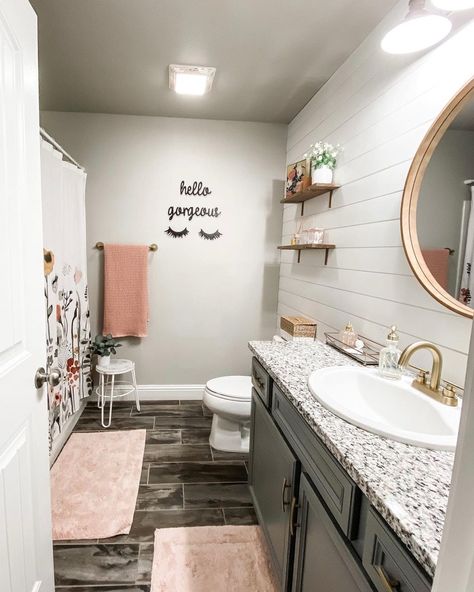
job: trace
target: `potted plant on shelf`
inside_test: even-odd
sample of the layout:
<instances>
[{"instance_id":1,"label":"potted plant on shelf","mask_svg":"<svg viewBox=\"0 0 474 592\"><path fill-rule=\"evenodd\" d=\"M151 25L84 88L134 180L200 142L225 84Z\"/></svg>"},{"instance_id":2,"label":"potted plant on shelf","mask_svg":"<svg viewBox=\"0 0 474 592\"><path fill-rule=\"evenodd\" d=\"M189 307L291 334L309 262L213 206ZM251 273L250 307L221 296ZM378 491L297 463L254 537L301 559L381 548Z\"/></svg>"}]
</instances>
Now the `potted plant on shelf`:
<instances>
[{"instance_id":1,"label":"potted plant on shelf","mask_svg":"<svg viewBox=\"0 0 474 592\"><path fill-rule=\"evenodd\" d=\"M327 184L331 184L333 181L333 173L336 166L336 158L342 149L339 145L335 145L325 142L316 142L315 144L311 144L309 152L305 154L305 158L309 158L311 162L311 176L312 184L320 183Z\"/></svg>"},{"instance_id":2,"label":"potted plant on shelf","mask_svg":"<svg viewBox=\"0 0 474 592\"><path fill-rule=\"evenodd\" d=\"M98 356L98 365L105 367L110 366L110 360L111 354L117 354L116 348L120 347L122 345L114 339L111 334L107 335L97 335L91 345L92 352Z\"/></svg>"}]
</instances>

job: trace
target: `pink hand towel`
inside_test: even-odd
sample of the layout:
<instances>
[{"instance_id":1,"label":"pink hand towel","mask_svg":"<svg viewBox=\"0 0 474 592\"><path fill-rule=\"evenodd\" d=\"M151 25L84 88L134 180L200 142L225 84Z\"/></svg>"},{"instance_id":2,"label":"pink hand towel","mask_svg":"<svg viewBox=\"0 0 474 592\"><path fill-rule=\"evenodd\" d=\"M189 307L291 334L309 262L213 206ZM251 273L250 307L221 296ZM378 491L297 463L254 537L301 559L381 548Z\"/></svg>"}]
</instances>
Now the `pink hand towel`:
<instances>
[{"instance_id":1,"label":"pink hand towel","mask_svg":"<svg viewBox=\"0 0 474 592\"><path fill-rule=\"evenodd\" d=\"M147 335L148 307L148 245L131 245L105 244L104 249L104 316L103 331L105 335L110 334L114 337L129 336L143 337Z\"/></svg>"},{"instance_id":2,"label":"pink hand towel","mask_svg":"<svg viewBox=\"0 0 474 592\"><path fill-rule=\"evenodd\" d=\"M435 279L443 289L447 290L448 284L448 275L449 253L449 249L423 249L422 252L425 262Z\"/></svg>"}]
</instances>

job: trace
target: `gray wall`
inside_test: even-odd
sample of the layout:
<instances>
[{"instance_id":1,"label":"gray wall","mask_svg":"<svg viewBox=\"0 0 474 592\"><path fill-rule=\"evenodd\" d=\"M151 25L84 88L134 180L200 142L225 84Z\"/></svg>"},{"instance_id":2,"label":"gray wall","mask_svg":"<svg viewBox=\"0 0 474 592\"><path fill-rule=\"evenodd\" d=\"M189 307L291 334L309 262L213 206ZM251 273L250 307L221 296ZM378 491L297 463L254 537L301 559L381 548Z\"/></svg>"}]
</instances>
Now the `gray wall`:
<instances>
[{"instance_id":1,"label":"gray wall","mask_svg":"<svg viewBox=\"0 0 474 592\"><path fill-rule=\"evenodd\" d=\"M76 113L42 112L42 125L87 169L87 242L89 283L93 334L102 330L102 253L92 248L96 242L157 243L160 249L150 257L150 313L149 336L143 339L127 339L119 355L136 360L138 383L143 384L202 384L215 375L249 373L248 339L271 338L276 326L279 260L276 247L279 243L282 215L280 200L283 191L287 125ZM172 239L163 233L169 224L167 210L170 205L207 205L220 208L223 214L217 219L172 220L171 226L176 229L189 228L190 234L184 239ZM202 180L213 192L208 198L179 196L180 181ZM209 232L219 229L224 235L216 241L206 241L197 236L201 227Z\"/></svg>"},{"instance_id":2,"label":"gray wall","mask_svg":"<svg viewBox=\"0 0 474 592\"><path fill-rule=\"evenodd\" d=\"M456 270L458 257L463 201L470 197L470 188L464 184L464 180L474 178L474 131L469 131L450 129L445 134L436 148L428 166L422 183L417 211L417 227L420 243L423 248L442 248L447 247L455 249L456 253L449 257L449 292L454 295L456 280Z\"/></svg>"}]
</instances>

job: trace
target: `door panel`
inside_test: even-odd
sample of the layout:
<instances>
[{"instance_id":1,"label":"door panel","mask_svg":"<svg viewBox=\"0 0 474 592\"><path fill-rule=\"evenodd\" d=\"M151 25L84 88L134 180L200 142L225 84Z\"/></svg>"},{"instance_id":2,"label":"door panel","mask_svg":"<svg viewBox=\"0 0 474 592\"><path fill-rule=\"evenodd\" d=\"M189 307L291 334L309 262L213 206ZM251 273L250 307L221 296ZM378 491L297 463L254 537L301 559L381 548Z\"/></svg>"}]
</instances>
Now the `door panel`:
<instances>
[{"instance_id":1,"label":"door panel","mask_svg":"<svg viewBox=\"0 0 474 592\"><path fill-rule=\"evenodd\" d=\"M29 426L25 425L19 432L13 442L4 450L0 460L0 522L3 526L1 531L2 541L2 548L8 548L10 559L10 577L12 590L27 590L31 588L27 584L35 581L34 565L29 564L28 559L34 556L34 542L33 531L21 526L33 523L33 502L30 476L32 467L29 456L28 445L30 438L28 431ZM2 584L1 590L8 590L10 584L5 580Z\"/></svg>"},{"instance_id":2,"label":"door panel","mask_svg":"<svg viewBox=\"0 0 474 592\"><path fill-rule=\"evenodd\" d=\"M44 310L39 151L39 124L36 16L27 0L0 0L0 240L1 266L0 307L0 506L0 592L53 592L53 583L46 397L32 385L36 368L45 365L45 317Z\"/></svg>"},{"instance_id":3,"label":"door panel","mask_svg":"<svg viewBox=\"0 0 474 592\"><path fill-rule=\"evenodd\" d=\"M25 352L24 320L21 299L18 288L22 280L21 253L18 247L20 216L21 170L25 168L22 137L17 131L18 124L23 121L23 82L21 73L22 61L21 51L6 20L0 19L0 155L0 196L0 246L2 254L2 288L0 292L0 308L2 319L2 330L0 334L0 370L8 363L14 364Z\"/></svg>"},{"instance_id":4,"label":"door panel","mask_svg":"<svg viewBox=\"0 0 474 592\"><path fill-rule=\"evenodd\" d=\"M250 486L260 523L264 530L270 549L277 574L281 581L282 589L286 591L291 542L289 527L290 504L293 496L297 475L298 463L285 441L274 424L258 395L254 391L252 405L252 437L250 467Z\"/></svg>"}]
</instances>

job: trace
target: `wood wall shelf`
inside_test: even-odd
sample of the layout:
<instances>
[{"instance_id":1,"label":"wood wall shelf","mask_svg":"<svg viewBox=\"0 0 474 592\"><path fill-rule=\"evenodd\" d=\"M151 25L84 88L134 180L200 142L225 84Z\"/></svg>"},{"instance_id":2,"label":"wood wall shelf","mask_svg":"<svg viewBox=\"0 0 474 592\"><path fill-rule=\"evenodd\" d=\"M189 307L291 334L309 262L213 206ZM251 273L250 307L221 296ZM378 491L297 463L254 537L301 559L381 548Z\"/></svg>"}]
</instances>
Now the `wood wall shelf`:
<instances>
[{"instance_id":1,"label":"wood wall shelf","mask_svg":"<svg viewBox=\"0 0 474 592\"><path fill-rule=\"evenodd\" d=\"M339 188L341 185L331 184L322 184L316 183L304 190L296 193L290 197L286 197L281 200L281 203L286 204L302 203L301 212L302 216L304 213L304 202L310 199L329 193L329 208L332 208L332 199L333 191Z\"/></svg>"},{"instance_id":2,"label":"wood wall shelf","mask_svg":"<svg viewBox=\"0 0 474 592\"><path fill-rule=\"evenodd\" d=\"M286 245L278 246L278 250L293 250L298 251L298 257L297 262L300 263L301 253L302 250L325 250L325 260L324 265L327 265L328 259L328 255L330 250L335 249L336 245L332 244L306 244L290 245Z\"/></svg>"}]
</instances>

